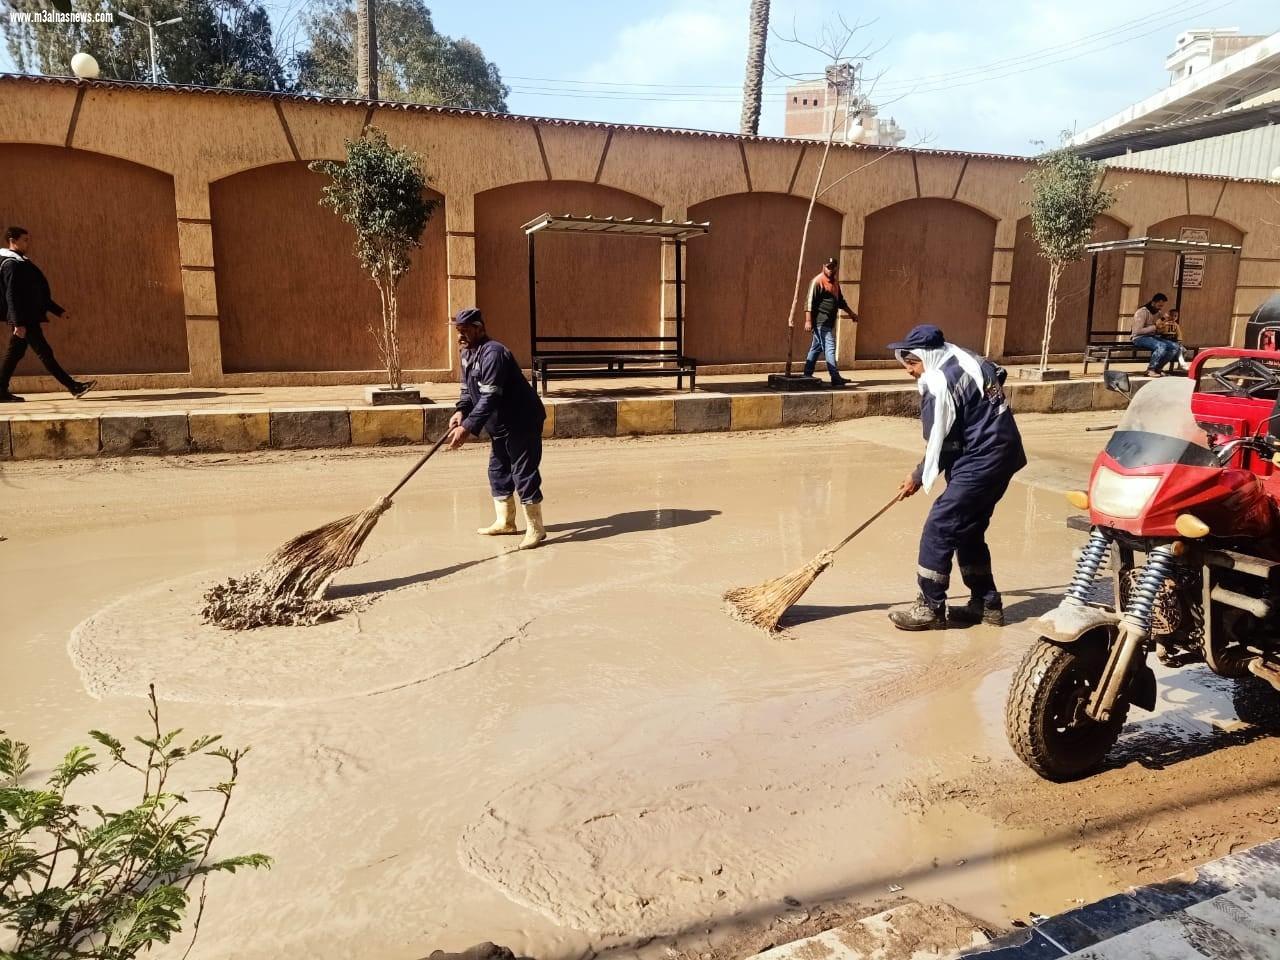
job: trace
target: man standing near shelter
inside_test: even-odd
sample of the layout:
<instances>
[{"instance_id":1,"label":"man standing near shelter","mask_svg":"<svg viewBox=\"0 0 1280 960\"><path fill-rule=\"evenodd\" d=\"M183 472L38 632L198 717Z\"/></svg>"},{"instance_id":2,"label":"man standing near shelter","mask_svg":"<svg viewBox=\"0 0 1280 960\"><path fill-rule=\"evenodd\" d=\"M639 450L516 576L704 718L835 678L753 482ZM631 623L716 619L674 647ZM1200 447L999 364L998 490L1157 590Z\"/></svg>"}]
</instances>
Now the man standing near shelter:
<instances>
[{"instance_id":1,"label":"man standing near shelter","mask_svg":"<svg viewBox=\"0 0 1280 960\"><path fill-rule=\"evenodd\" d=\"M812 343L805 362L804 375L809 378L813 375L819 353L824 355L833 388L845 387L849 382L840 375L837 363L835 329L838 311L842 309L851 320L856 321L857 317L845 300L839 285L837 259L829 258L825 263L822 270L811 282L806 300L805 321L805 330L813 332Z\"/></svg>"},{"instance_id":2,"label":"man standing near shelter","mask_svg":"<svg viewBox=\"0 0 1280 960\"><path fill-rule=\"evenodd\" d=\"M487 428L492 440L488 474L496 515L494 524L476 531L483 536L516 534L515 497L518 493L526 521L526 532L518 549L536 548L546 537L543 523L540 466L542 451L542 429L546 414L543 405L511 353L503 344L488 337L480 309L464 308L452 320L458 334L463 375L460 398L450 422L449 447L455 450Z\"/></svg>"},{"instance_id":3,"label":"man standing near shelter","mask_svg":"<svg viewBox=\"0 0 1280 960\"><path fill-rule=\"evenodd\" d=\"M24 398L13 395L10 391L11 378L19 362L29 348L36 354L51 375L78 400L94 387L94 381L79 382L70 376L57 361L42 329L49 313L67 320L70 315L52 299L49 285L43 273L27 256L31 238L27 229L15 226L7 228L4 248L0 248L0 290L6 322L13 328L0 372L0 402L21 402Z\"/></svg>"},{"instance_id":4,"label":"man standing near shelter","mask_svg":"<svg viewBox=\"0 0 1280 960\"><path fill-rule=\"evenodd\" d=\"M914 326L905 339L888 346L918 384L926 449L924 459L900 486L900 496L909 497L923 487L928 492L940 473L946 476L947 487L931 508L920 541L918 568L919 597L911 608L889 614L894 626L904 630L945 629L949 618L963 624L985 623L1002 627L1004 620L1002 601L992 575L991 554L984 537L995 509L1016 472L1027 464L1022 442L1003 389L1005 370L945 340L942 330L932 325ZM946 608L953 554L958 561L962 578L971 595L965 607Z\"/></svg>"},{"instance_id":5,"label":"man standing near shelter","mask_svg":"<svg viewBox=\"0 0 1280 960\"><path fill-rule=\"evenodd\" d=\"M1146 375L1152 377L1161 377L1165 366L1181 357L1181 349L1178 344L1163 337L1160 322L1163 316L1168 299L1164 293L1157 293L1154 297L1135 312L1132 323L1131 340L1135 346L1152 351Z\"/></svg>"}]
</instances>

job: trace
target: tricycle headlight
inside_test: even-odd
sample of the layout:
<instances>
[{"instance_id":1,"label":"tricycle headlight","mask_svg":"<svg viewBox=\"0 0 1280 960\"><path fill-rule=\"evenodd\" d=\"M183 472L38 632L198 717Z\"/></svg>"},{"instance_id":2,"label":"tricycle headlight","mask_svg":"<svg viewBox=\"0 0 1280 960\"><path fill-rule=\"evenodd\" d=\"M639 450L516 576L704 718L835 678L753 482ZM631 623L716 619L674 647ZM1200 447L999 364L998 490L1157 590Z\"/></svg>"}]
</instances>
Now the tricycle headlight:
<instances>
[{"instance_id":1,"label":"tricycle headlight","mask_svg":"<svg viewBox=\"0 0 1280 960\"><path fill-rule=\"evenodd\" d=\"M1161 476L1123 476L1101 465L1096 471L1090 493L1090 503L1092 508L1100 513L1120 519L1133 519L1138 517L1151 499L1160 483Z\"/></svg>"}]
</instances>

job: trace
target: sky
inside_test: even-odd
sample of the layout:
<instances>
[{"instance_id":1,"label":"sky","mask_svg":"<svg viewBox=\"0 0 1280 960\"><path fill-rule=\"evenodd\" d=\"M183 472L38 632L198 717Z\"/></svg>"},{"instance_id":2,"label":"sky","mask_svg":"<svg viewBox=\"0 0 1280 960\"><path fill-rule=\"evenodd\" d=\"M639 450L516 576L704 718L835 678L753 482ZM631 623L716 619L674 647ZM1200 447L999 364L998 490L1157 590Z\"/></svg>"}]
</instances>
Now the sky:
<instances>
[{"instance_id":1,"label":"sky","mask_svg":"<svg viewBox=\"0 0 1280 960\"><path fill-rule=\"evenodd\" d=\"M1163 63L1181 30L1203 27L1238 27L1245 33L1270 34L1280 29L1280 6L1273 0L1056 0L987 0L977 3L948 0L772 0L769 54L780 72L792 75L822 71L823 57L789 40L793 35L814 42L839 14L849 23L865 22L849 49L871 54L863 75L880 77L872 97L907 130L907 145L1019 154L1038 152L1037 143L1057 144L1063 130L1087 127L1168 85ZM428 0L438 31L475 40L499 67L512 90L507 102L514 113L734 131L738 130L750 0L577 0L477 3L460 0ZM784 78L768 77L760 133L782 135Z\"/></svg>"},{"instance_id":2,"label":"sky","mask_svg":"<svg viewBox=\"0 0 1280 960\"><path fill-rule=\"evenodd\" d=\"M1056 0L984 0L978 3L943 0L773 0L769 56L779 74L797 75L821 72L825 58L790 39L817 42L838 16L861 26L848 50L868 55L863 76L877 77L871 99L908 131L905 145L1017 154L1036 153L1042 144L1056 145L1063 130L1084 129L1168 85L1163 63L1180 31L1203 27L1237 27L1249 35L1280 31L1280 6L1273 0ZM427 0L439 32L474 40L497 65L510 88L509 109L521 114L730 131L738 130L750 0L447 0ZM771 72L767 77L760 133L783 134L783 89L789 80ZM264 0L278 24L306 0Z\"/></svg>"}]
</instances>

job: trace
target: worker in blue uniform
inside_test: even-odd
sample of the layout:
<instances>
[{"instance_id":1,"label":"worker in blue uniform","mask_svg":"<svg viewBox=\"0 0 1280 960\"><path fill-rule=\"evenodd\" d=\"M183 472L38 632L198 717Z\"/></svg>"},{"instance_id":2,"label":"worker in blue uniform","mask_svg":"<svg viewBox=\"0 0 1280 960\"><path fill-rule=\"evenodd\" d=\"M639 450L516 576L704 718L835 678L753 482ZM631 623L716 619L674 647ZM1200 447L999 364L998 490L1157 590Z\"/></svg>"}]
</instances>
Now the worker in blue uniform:
<instances>
[{"instance_id":1,"label":"worker in blue uniform","mask_svg":"<svg viewBox=\"0 0 1280 960\"><path fill-rule=\"evenodd\" d=\"M488 336L480 309L466 308L459 311L453 321L461 351L462 381L460 396L449 425L448 447L455 450L487 428L492 441L488 472L491 493L495 504L495 522L476 531L482 536L516 535L515 498L518 494L527 525L519 549L535 548L546 538L542 509L543 497L540 472L544 407L509 349Z\"/></svg>"},{"instance_id":2,"label":"worker in blue uniform","mask_svg":"<svg viewBox=\"0 0 1280 960\"><path fill-rule=\"evenodd\" d=\"M946 341L940 328L932 325L914 326L904 340L888 346L918 384L926 452L923 460L899 488L903 498L931 488L940 474L946 477L946 489L931 507L921 538L918 565L919 596L912 607L889 614L894 626L904 630L944 629L949 623L1004 625L1003 604L993 576L991 554L984 536L993 514L1016 472L1027 464L1022 441L1004 391L1005 370L993 363ZM971 598L964 607L947 607L946 602L954 555Z\"/></svg>"}]
</instances>

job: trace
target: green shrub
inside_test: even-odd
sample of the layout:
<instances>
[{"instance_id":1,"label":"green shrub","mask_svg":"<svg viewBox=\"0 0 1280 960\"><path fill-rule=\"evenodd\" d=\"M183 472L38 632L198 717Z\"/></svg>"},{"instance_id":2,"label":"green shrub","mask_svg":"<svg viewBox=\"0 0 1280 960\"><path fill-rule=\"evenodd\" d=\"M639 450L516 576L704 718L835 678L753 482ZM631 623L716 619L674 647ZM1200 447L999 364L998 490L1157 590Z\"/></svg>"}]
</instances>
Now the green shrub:
<instances>
[{"instance_id":1,"label":"green shrub","mask_svg":"<svg viewBox=\"0 0 1280 960\"><path fill-rule=\"evenodd\" d=\"M0 735L0 957L33 960L81 958L128 960L160 943L168 943L181 929L195 885L198 902L191 935L194 943L205 901L205 881L211 873L270 867L270 858L258 853L220 859L211 858L211 849L224 822L247 749L228 749L215 734L179 743L182 729L161 732L154 686L150 693L150 734L136 737L129 747L109 734L96 730L89 732L115 765L130 768L140 781L140 802L122 812L108 812L98 805L68 802L67 792L88 793L86 780L99 770L98 758L88 746L72 747L42 786L25 785L30 770L28 745ZM224 779L200 791L220 795L212 823L191 812L187 797L170 783L175 769L201 757L216 759L227 768Z\"/></svg>"}]
</instances>

